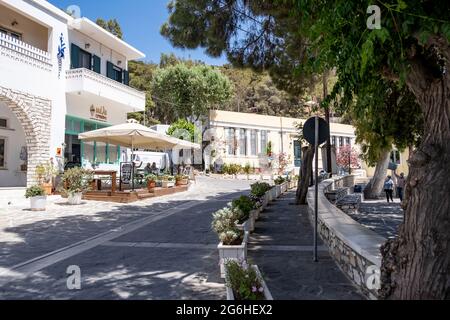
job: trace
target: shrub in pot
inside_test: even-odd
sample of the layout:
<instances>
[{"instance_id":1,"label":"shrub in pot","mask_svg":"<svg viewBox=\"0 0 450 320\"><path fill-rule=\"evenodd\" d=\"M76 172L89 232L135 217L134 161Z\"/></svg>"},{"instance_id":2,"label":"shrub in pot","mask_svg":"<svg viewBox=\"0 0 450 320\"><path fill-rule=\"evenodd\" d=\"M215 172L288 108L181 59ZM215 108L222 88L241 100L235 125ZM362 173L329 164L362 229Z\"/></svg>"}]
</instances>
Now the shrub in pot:
<instances>
[{"instance_id":1,"label":"shrub in pot","mask_svg":"<svg viewBox=\"0 0 450 320\"><path fill-rule=\"evenodd\" d=\"M176 184L177 186L184 185L188 185L189 183L189 176L185 175L176 175L175 178Z\"/></svg>"},{"instance_id":2,"label":"shrub in pot","mask_svg":"<svg viewBox=\"0 0 450 320\"><path fill-rule=\"evenodd\" d=\"M91 189L91 183L93 179L93 173L83 168L76 167L66 170L62 177L61 193L68 196L68 200L69 204L73 205L77 205L81 203L82 194L87 191Z\"/></svg>"},{"instance_id":3,"label":"shrub in pot","mask_svg":"<svg viewBox=\"0 0 450 320\"><path fill-rule=\"evenodd\" d=\"M226 276L227 300L253 301L258 300L273 300L273 299L257 267L248 265L245 260L235 261L237 260L228 260L225 262Z\"/></svg>"},{"instance_id":4,"label":"shrub in pot","mask_svg":"<svg viewBox=\"0 0 450 320\"><path fill-rule=\"evenodd\" d=\"M242 212L242 217L240 220L240 222L247 220L249 220L249 227L247 231L253 232L254 230L254 226L257 215L254 209L255 204L253 200L249 197L244 195L239 198L234 200L232 203L232 207L237 209Z\"/></svg>"},{"instance_id":5,"label":"shrub in pot","mask_svg":"<svg viewBox=\"0 0 450 320\"><path fill-rule=\"evenodd\" d=\"M270 184L263 182L258 182L256 183L251 185L251 194L256 196L259 197L263 197L267 191L269 191L271 188Z\"/></svg>"},{"instance_id":6,"label":"shrub in pot","mask_svg":"<svg viewBox=\"0 0 450 320\"><path fill-rule=\"evenodd\" d=\"M155 175L153 174L149 174L145 176L145 178L147 182L147 187L149 192L152 192L156 186L156 182L158 179L159 178Z\"/></svg>"},{"instance_id":7,"label":"shrub in pot","mask_svg":"<svg viewBox=\"0 0 450 320\"><path fill-rule=\"evenodd\" d=\"M26 189L25 197L30 199L30 206L32 211L45 211L46 209L46 202L47 196L46 191L42 186L38 185L37 185Z\"/></svg>"},{"instance_id":8,"label":"shrub in pot","mask_svg":"<svg viewBox=\"0 0 450 320\"><path fill-rule=\"evenodd\" d=\"M37 180L41 186L42 186L46 193L46 195L51 195L53 191L53 179L57 176L58 172L57 168L54 165L52 160L50 160L36 166L36 172L35 170Z\"/></svg>"}]
</instances>

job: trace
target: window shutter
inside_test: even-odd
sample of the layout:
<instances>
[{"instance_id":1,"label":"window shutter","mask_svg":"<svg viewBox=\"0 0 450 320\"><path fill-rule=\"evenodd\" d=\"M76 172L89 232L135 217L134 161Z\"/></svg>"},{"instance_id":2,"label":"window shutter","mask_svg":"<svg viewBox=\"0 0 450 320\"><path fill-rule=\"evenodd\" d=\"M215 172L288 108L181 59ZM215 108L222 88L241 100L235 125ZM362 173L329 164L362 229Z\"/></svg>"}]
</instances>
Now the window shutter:
<instances>
[{"instance_id":1,"label":"window shutter","mask_svg":"<svg viewBox=\"0 0 450 320\"><path fill-rule=\"evenodd\" d=\"M123 82L125 85L129 85L129 72L127 70L123 70Z\"/></svg>"},{"instance_id":2,"label":"window shutter","mask_svg":"<svg viewBox=\"0 0 450 320\"><path fill-rule=\"evenodd\" d=\"M111 79L115 79L114 74L114 66L111 62L107 61L107 77Z\"/></svg>"},{"instance_id":3,"label":"window shutter","mask_svg":"<svg viewBox=\"0 0 450 320\"><path fill-rule=\"evenodd\" d=\"M101 58L95 55L93 57L93 71L100 74L101 72Z\"/></svg>"},{"instance_id":4,"label":"window shutter","mask_svg":"<svg viewBox=\"0 0 450 320\"><path fill-rule=\"evenodd\" d=\"M76 45L75 44L71 44L71 69L75 69L80 67L80 48Z\"/></svg>"}]
</instances>

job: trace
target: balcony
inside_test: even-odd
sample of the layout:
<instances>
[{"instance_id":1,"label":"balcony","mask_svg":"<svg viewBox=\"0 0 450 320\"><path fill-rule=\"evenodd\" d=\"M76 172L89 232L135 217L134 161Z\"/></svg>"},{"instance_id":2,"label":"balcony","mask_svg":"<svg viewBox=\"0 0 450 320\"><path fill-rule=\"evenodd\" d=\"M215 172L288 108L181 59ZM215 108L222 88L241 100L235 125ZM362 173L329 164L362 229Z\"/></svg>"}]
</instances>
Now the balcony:
<instances>
[{"instance_id":1,"label":"balcony","mask_svg":"<svg viewBox=\"0 0 450 320\"><path fill-rule=\"evenodd\" d=\"M52 60L50 54L47 52L32 46L24 42L3 33L0 33L0 55L11 59L15 61L21 62L37 68L42 69L48 71L52 71Z\"/></svg>"},{"instance_id":2,"label":"balcony","mask_svg":"<svg viewBox=\"0 0 450 320\"><path fill-rule=\"evenodd\" d=\"M127 112L138 111L145 111L145 93L139 91L135 89L114 80L110 79L105 76L84 68L79 68L66 71L66 91L68 94L83 95L96 100L101 99L112 105L117 105Z\"/></svg>"}]
</instances>

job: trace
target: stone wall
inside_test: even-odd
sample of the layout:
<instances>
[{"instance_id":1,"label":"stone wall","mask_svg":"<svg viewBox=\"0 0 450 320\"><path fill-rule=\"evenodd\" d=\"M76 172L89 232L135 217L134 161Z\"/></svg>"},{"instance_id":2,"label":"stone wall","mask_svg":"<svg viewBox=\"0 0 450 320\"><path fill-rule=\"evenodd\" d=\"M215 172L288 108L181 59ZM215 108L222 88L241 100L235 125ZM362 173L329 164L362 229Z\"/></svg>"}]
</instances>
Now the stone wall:
<instances>
[{"instance_id":1,"label":"stone wall","mask_svg":"<svg viewBox=\"0 0 450 320\"><path fill-rule=\"evenodd\" d=\"M38 97L22 92L16 91L2 87L0 87L0 101L4 103L10 108L21 124L25 133L28 152L27 175L27 187L36 183L35 169L38 164L49 160L50 156L50 139L51 129L50 127L52 106L50 100Z\"/></svg>"},{"instance_id":2,"label":"stone wall","mask_svg":"<svg viewBox=\"0 0 450 320\"><path fill-rule=\"evenodd\" d=\"M369 299L377 299L378 295L377 280L379 284L379 269L381 266L381 255L378 248L387 240L353 220L341 210L329 202L324 194L336 188L352 187L354 183L354 179L351 175L347 177L331 179L323 182L319 185L319 215L318 219L319 223L318 230L320 236L329 249L331 254L341 269L352 281ZM308 200L310 216L312 223L314 220L314 187L308 192Z\"/></svg>"}]
</instances>

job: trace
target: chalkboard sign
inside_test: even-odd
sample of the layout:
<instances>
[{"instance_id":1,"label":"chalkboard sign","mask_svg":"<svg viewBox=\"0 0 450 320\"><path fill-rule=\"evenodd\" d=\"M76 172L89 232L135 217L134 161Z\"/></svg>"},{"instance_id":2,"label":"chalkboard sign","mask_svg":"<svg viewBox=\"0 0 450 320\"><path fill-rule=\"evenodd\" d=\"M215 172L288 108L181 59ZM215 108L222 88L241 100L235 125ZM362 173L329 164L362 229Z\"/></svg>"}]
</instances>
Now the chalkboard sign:
<instances>
[{"instance_id":1,"label":"chalkboard sign","mask_svg":"<svg viewBox=\"0 0 450 320\"><path fill-rule=\"evenodd\" d=\"M125 184L129 184L132 182L133 164L131 163L122 163L121 168L121 183Z\"/></svg>"}]
</instances>

